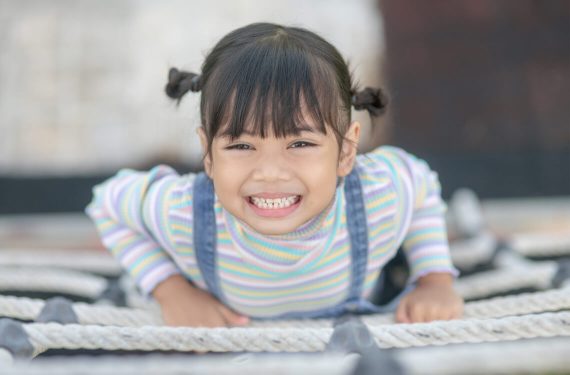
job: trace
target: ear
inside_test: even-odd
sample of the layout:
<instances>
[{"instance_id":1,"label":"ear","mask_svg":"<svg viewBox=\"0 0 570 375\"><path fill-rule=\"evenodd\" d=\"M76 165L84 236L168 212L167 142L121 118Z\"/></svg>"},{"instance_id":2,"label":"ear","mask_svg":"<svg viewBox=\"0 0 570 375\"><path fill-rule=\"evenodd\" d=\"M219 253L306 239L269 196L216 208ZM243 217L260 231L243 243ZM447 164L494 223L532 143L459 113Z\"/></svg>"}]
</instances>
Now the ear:
<instances>
[{"instance_id":1,"label":"ear","mask_svg":"<svg viewBox=\"0 0 570 375\"><path fill-rule=\"evenodd\" d=\"M355 160L357 152L357 148L359 140L360 132L360 122L354 121L350 126L345 135L345 139L343 140L341 149L339 157L339 161L337 169L337 175L340 177L344 177L350 173L353 167Z\"/></svg>"},{"instance_id":2,"label":"ear","mask_svg":"<svg viewBox=\"0 0 570 375\"><path fill-rule=\"evenodd\" d=\"M207 146L208 144L206 135L203 127L198 127L197 132L199 136L202 148L202 150L204 166L205 173L211 178L212 170L212 161L211 154L206 154L207 152Z\"/></svg>"}]
</instances>

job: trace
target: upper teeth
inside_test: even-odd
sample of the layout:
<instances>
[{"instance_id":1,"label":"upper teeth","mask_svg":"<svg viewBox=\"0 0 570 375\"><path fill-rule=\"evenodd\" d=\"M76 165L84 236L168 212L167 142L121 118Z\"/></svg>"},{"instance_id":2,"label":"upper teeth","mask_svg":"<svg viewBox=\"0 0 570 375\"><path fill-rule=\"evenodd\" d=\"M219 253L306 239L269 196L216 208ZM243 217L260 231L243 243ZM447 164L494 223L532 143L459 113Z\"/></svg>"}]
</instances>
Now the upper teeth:
<instances>
[{"instance_id":1,"label":"upper teeth","mask_svg":"<svg viewBox=\"0 0 570 375\"><path fill-rule=\"evenodd\" d=\"M298 196L290 196L286 197L273 199L255 197L251 197L252 203L258 207L266 209L283 208L288 207L297 202Z\"/></svg>"}]
</instances>

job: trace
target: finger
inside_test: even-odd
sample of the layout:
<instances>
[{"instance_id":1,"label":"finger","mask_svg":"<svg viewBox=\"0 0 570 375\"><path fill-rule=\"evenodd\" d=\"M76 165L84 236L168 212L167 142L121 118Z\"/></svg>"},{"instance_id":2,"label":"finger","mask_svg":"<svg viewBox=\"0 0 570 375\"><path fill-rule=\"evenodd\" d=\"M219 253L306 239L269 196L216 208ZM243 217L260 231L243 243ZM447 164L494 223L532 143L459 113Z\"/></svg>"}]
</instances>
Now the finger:
<instances>
[{"instance_id":1,"label":"finger","mask_svg":"<svg viewBox=\"0 0 570 375\"><path fill-rule=\"evenodd\" d=\"M455 310L452 308L449 308L442 310L440 314L441 316L440 320L446 320L446 321L454 319Z\"/></svg>"},{"instance_id":2,"label":"finger","mask_svg":"<svg viewBox=\"0 0 570 375\"><path fill-rule=\"evenodd\" d=\"M462 300L456 310L456 315L458 319L462 318L464 313L464 303Z\"/></svg>"},{"instance_id":3,"label":"finger","mask_svg":"<svg viewBox=\"0 0 570 375\"><path fill-rule=\"evenodd\" d=\"M426 313L425 320L427 322L438 320L446 320L446 319L448 315L449 311L445 309L438 306L433 306L429 308L428 309Z\"/></svg>"},{"instance_id":4,"label":"finger","mask_svg":"<svg viewBox=\"0 0 570 375\"><path fill-rule=\"evenodd\" d=\"M397 322L402 323L410 323L410 320L407 311L407 301L404 297L400 302L397 309L395 317Z\"/></svg>"},{"instance_id":5,"label":"finger","mask_svg":"<svg viewBox=\"0 0 570 375\"><path fill-rule=\"evenodd\" d=\"M241 326L245 325L249 323L249 318L246 316L237 313L225 306L220 304L219 310L228 325L233 326Z\"/></svg>"},{"instance_id":6,"label":"finger","mask_svg":"<svg viewBox=\"0 0 570 375\"><path fill-rule=\"evenodd\" d=\"M449 319L461 319L463 316L463 306L460 306L460 307L452 311L451 318Z\"/></svg>"},{"instance_id":7,"label":"finger","mask_svg":"<svg viewBox=\"0 0 570 375\"><path fill-rule=\"evenodd\" d=\"M416 323L424 322L425 317L425 313L423 305L413 305L409 310L409 314L411 322Z\"/></svg>"}]
</instances>

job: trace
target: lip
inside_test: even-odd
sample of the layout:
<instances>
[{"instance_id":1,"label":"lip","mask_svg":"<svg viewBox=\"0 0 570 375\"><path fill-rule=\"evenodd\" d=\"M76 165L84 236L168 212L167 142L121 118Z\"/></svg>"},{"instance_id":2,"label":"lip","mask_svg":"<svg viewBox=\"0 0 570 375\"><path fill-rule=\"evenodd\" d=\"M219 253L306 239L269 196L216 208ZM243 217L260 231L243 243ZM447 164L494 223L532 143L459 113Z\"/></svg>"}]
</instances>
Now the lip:
<instances>
[{"instance_id":1,"label":"lip","mask_svg":"<svg viewBox=\"0 0 570 375\"><path fill-rule=\"evenodd\" d=\"M251 202L249 196L244 198L249 206L256 215L266 218L283 218L293 213L300 205L303 199L299 194L299 200L290 206L285 208L269 209L265 209L258 207ZM272 199L286 197L291 196L296 194L270 193L255 194L256 197Z\"/></svg>"}]
</instances>

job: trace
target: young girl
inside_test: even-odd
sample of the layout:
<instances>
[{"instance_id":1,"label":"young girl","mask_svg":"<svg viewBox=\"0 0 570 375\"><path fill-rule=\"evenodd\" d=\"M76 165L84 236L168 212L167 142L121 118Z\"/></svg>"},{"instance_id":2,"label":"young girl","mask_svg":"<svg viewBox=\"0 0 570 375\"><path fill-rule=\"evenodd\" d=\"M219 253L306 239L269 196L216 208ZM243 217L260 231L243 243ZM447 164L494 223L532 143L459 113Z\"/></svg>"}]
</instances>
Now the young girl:
<instances>
[{"instance_id":1,"label":"young girl","mask_svg":"<svg viewBox=\"0 0 570 375\"><path fill-rule=\"evenodd\" d=\"M126 169L94 189L94 199L86 210L98 227L103 243L126 268L144 292L153 296L160 304L165 322L170 325L207 326L246 325L249 318L304 318L333 317L347 312L364 313L397 309L396 320L402 322L420 322L461 317L463 302L451 285L457 273L450 260L443 215L445 210L436 174L422 161L396 147L381 146L367 155L355 156L361 128L358 122L351 122L351 105L377 116L384 111L385 100L379 89L355 90L345 61L332 45L308 30L259 22L237 29L220 40L206 58L200 75L171 69L166 93L179 101L187 91L201 92L201 126L198 131L203 148L205 173L181 175L163 164L145 173ZM389 304L381 307L371 303L374 290L382 292L384 276L383 267L395 256L401 244L411 271L407 288Z\"/></svg>"}]
</instances>

